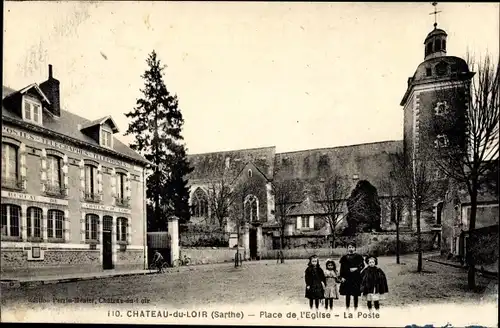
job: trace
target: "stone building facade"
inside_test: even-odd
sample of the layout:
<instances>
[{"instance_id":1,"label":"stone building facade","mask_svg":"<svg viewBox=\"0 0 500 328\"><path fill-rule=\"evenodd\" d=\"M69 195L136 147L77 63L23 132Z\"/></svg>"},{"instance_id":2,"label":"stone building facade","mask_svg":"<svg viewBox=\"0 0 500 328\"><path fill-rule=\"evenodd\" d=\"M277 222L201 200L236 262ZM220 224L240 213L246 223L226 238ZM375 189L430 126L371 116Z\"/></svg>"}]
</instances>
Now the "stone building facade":
<instances>
[{"instance_id":1,"label":"stone building facade","mask_svg":"<svg viewBox=\"0 0 500 328\"><path fill-rule=\"evenodd\" d=\"M231 176L231 181L236 181L239 175L246 176L246 170L255 167L264 181L259 199L259 216L257 221L250 222L250 226L258 227L257 234L276 234L277 225L274 215L273 183L285 180L294 180L300 185L292 202L294 207L290 214L290 223L286 229L288 235L308 232L330 234L322 218L324 214L313 195L312 191L323 183L325 178L332 174L342 175L350 193L360 180L366 180L376 187L381 204L381 225L384 230L395 230L395 217L401 218L401 230L416 230L415 211L410 204L401 211L393 202L402 194L390 186L398 184L392 172L394 168L393 155L401 153L413 163L424 151L428 154L429 176L437 190L431 202L423 210L421 218L421 231L436 231L436 242L440 243L444 198L451 184L431 159L439 155L439 148L454 143L465 146L466 134L466 110L470 79L474 74L463 59L447 55L447 33L436 26L424 40L424 60L407 82L407 89L400 104L404 109L403 140L380 142L348 146L283 153L275 153L275 147L191 155L189 159L194 170L189 179L192 193L191 202L195 221L201 216L210 216L208 190L210 184L224 176ZM344 205L343 216L348 212ZM252 237L245 233L245 240ZM263 243L256 243L257 250ZM244 244L256 244L251 241Z\"/></svg>"},{"instance_id":2,"label":"stone building facade","mask_svg":"<svg viewBox=\"0 0 500 328\"><path fill-rule=\"evenodd\" d=\"M146 259L145 172L146 160L112 135L119 131L110 115L92 122L60 108L59 89L60 82L52 76L52 66L49 65L49 79L41 84L34 83L20 90L3 87L2 102L2 175L1 198L1 270L3 275L36 275L99 271L109 269L123 270L144 268Z\"/></svg>"}]
</instances>

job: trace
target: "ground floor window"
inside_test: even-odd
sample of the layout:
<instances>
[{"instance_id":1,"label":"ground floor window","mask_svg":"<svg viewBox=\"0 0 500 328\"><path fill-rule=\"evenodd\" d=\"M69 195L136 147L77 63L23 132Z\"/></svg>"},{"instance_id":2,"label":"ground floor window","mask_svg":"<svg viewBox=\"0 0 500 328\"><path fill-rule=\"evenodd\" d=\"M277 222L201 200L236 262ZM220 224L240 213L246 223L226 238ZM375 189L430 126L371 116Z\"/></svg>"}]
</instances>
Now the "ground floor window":
<instances>
[{"instance_id":1,"label":"ground floor window","mask_svg":"<svg viewBox=\"0 0 500 328\"><path fill-rule=\"evenodd\" d=\"M127 233L128 219L123 217L119 217L117 220L116 233L117 237L117 241L124 242L128 241L127 240Z\"/></svg>"},{"instance_id":2,"label":"ground floor window","mask_svg":"<svg viewBox=\"0 0 500 328\"><path fill-rule=\"evenodd\" d=\"M1 235L3 236L16 237L20 237L20 227L21 207L16 205L6 204L1 204Z\"/></svg>"},{"instance_id":3,"label":"ground floor window","mask_svg":"<svg viewBox=\"0 0 500 328\"><path fill-rule=\"evenodd\" d=\"M47 220L47 237L50 238L55 238L62 239L63 237L63 228L64 216L64 212L60 210L50 210L48 211Z\"/></svg>"},{"instance_id":4,"label":"ground floor window","mask_svg":"<svg viewBox=\"0 0 500 328\"><path fill-rule=\"evenodd\" d=\"M98 239L98 230L99 216L95 214L87 214L86 217L85 222L86 226L85 231L85 239L88 241L97 241Z\"/></svg>"},{"instance_id":5,"label":"ground floor window","mask_svg":"<svg viewBox=\"0 0 500 328\"><path fill-rule=\"evenodd\" d=\"M30 238L40 238L41 236L41 227L42 213L42 209L37 207L29 207L27 211L27 237Z\"/></svg>"}]
</instances>

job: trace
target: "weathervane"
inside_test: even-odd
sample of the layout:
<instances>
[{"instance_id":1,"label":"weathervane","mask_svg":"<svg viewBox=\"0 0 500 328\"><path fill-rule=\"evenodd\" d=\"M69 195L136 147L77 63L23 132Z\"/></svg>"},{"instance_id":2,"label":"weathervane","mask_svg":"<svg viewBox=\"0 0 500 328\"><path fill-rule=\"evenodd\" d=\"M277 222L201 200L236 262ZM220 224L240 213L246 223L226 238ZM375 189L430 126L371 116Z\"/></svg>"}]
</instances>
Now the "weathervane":
<instances>
[{"instance_id":1,"label":"weathervane","mask_svg":"<svg viewBox=\"0 0 500 328\"><path fill-rule=\"evenodd\" d=\"M434 12L433 12L428 15L434 15L435 20L434 27L435 28L437 28L437 14L441 12L442 11L437 11L437 4L438 4L437 2L433 2L432 4L434 7Z\"/></svg>"}]
</instances>

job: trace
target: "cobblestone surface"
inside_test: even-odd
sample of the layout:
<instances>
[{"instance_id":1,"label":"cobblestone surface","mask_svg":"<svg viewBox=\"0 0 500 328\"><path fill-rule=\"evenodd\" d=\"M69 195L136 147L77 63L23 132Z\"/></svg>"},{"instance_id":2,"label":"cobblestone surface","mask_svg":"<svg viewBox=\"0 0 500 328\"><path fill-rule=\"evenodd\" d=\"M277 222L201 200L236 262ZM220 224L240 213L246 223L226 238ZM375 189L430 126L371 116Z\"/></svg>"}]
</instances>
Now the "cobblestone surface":
<instances>
[{"instance_id":1,"label":"cobblestone surface","mask_svg":"<svg viewBox=\"0 0 500 328\"><path fill-rule=\"evenodd\" d=\"M148 298L151 303L179 307L204 306L218 304L261 304L276 303L286 305L307 303L304 297L304 272L307 262L303 260L287 260L285 264L278 264L274 261L247 262L240 268L236 268L230 263L183 267L159 274L109 278L105 279L38 286L30 288L8 289L2 290L1 304L11 306L35 302L42 297L46 300L57 298L115 298L119 299L134 298ZM394 258L379 258L379 265L387 274L389 286L389 295L383 304L397 306L414 304L479 302L485 296L484 293L466 292L466 274L464 270L431 262L424 262L424 273L416 274L416 261L413 255L402 258L403 265L397 265ZM491 280L478 276L478 284L484 288ZM336 306L343 307L343 298L335 302Z\"/></svg>"}]
</instances>

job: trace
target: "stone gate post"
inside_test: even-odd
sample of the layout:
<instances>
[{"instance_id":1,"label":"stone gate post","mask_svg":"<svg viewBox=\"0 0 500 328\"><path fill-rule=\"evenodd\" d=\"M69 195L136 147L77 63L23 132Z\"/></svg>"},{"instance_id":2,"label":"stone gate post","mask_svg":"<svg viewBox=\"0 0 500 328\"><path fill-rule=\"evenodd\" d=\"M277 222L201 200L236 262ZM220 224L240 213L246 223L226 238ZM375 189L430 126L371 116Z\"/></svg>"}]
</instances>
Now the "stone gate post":
<instances>
[{"instance_id":1,"label":"stone gate post","mask_svg":"<svg viewBox=\"0 0 500 328\"><path fill-rule=\"evenodd\" d=\"M174 216L172 216L168 218L168 232L170 236L170 265L171 265L175 264L177 259L179 259L180 254L179 239L178 218Z\"/></svg>"}]
</instances>

